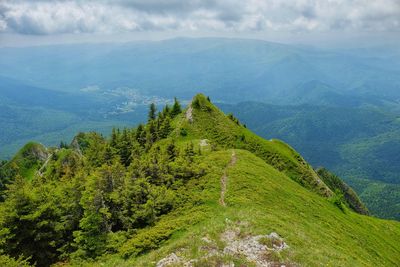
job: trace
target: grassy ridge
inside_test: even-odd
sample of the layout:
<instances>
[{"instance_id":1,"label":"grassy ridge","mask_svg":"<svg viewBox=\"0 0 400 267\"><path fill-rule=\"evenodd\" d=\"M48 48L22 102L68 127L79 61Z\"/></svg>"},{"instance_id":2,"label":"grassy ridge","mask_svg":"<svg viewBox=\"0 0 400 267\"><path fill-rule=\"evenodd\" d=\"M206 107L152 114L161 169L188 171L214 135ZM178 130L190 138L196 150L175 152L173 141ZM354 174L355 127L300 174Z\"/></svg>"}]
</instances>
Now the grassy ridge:
<instances>
[{"instance_id":1,"label":"grassy ridge","mask_svg":"<svg viewBox=\"0 0 400 267\"><path fill-rule=\"evenodd\" d=\"M313 105L279 106L255 102L244 102L236 105L218 104L226 112L233 112L242 122L247 124L251 130L265 138L280 138L291 145L304 156L309 163L316 167L324 166L342 178L357 192L372 214L383 218L400 219L399 170L399 161L400 137L398 111L386 107L375 107L366 105L359 107L318 106L314 103Z\"/></svg>"},{"instance_id":2,"label":"grassy ridge","mask_svg":"<svg viewBox=\"0 0 400 267\"><path fill-rule=\"evenodd\" d=\"M256 135L244 127L233 117L228 117L222 112L208 101L203 95L198 95L192 100L193 112L193 124L186 119L177 126L177 131L184 129L189 133L186 135L200 138L206 138L221 147L233 147L248 150L260 157L273 166L304 186L322 195L328 196L332 194L331 190L321 181L310 165L294 150L286 144L278 140L272 140L268 141Z\"/></svg>"},{"instance_id":3,"label":"grassy ridge","mask_svg":"<svg viewBox=\"0 0 400 267\"><path fill-rule=\"evenodd\" d=\"M232 222L245 222L246 226L240 229L244 235L254 235L275 232L282 236L290 247L289 253L280 256L286 261L308 266L396 266L400 259L399 243L400 237L400 224L393 221L387 221L357 214L348 210L342 211L329 200L307 190L248 151L236 150L237 163L228 169L228 183L226 195L227 208L218 205L220 182L223 166L229 162L232 150L210 152L203 160L208 166L209 174L201 179L189 194L202 204L194 208L183 209L176 213L168 215L160 220L154 227L145 230L137 236L147 236L148 239L161 240L155 247L161 246L161 248L141 256L124 260L118 256L106 256L98 262L85 264L90 267L101 263L107 266L154 266L157 261L173 252L184 251L182 254L189 258L195 258L205 254L200 248L205 245L202 237L207 237L223 246L220 236ZM241 257L229 259L237 263L245 261ZM138 244L138 238L135 239L130 245ZM213 264L211 259L203 264ZM199 187L203 187L203 191L198 191Z\"/></svg>"},{"instance_id":4,"label":"grassy ridge","mask_svg":"<svg viewBox=\"0 0 400 267\"><path fill-rule=\"evenodd\" d=\"M21 176L30 180L34 177L35 173L40 167L48 156L47 148L41 144L33 142L29 142L19 150L17 154L5 165L4 164L3 168L17 168L19 173Z\"/></svg>"}]
</instances>

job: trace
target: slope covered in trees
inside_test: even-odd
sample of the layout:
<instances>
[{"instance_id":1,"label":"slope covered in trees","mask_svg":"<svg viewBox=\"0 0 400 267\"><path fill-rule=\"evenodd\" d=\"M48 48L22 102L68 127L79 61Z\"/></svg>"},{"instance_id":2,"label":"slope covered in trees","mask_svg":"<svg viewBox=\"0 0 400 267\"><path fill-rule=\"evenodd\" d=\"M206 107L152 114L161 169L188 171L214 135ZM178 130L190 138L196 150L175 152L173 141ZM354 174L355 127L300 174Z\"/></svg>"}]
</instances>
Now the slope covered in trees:
<instances>
[{"instance_id":1,"label":"slope covered in trees","mask_svg":"<svg viewBox=\"0 0 400 267\"><path fill-rule=\"evenodd\" d=\"M0 167L7 179L0 208L0 265L21 266L29 263L44 266L59 263L64 265L149 266L161 265L169 261L179 266L191 260L195 266L215 266L221 263L254 266L259 261L271 263L317 265L321 264L356 265L396 264L399 260L400 225L396 222L382 220L358 214L362 205L355 194L336 177L326 173L317 172L291 147L278 140L267 141L253 134L232 115L226 115L219 110L204 96L198 94L184 112L176 99L173 107L165 106L159 113L154 105L150 106L147 123L132 129L114 129L108 138L94 132L78 134L70 145L63 144L59 148L47 149L48 159L30 167L29 177L16 169L15 174L6 174L13 160ZM250 241L255 242L259 250L250 249L247 253L231 253L237 245L245 245Z\"/></svg>"}]
</instances>

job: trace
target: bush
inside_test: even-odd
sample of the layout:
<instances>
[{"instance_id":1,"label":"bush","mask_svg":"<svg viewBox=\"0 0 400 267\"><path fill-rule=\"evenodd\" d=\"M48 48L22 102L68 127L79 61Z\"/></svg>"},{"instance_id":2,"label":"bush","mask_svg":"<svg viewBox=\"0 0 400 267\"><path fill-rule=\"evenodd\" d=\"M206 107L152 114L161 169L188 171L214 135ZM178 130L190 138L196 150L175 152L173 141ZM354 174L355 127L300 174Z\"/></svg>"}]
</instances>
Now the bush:
<instances>
[{"instance_id":1,"label":"bush","mask_svg":"<svg viewBox=\"0 0 400 267\"><path fill-rule=\"evenodd\" d=\"M17 259L12 258L6 255L4 255L0 254L0 266L11 267L26 267L31 266L26 259L21 258Z\"/></svg>"},{"instance_id":2,"label":"bush","mask_svg":"<svg viewBox=\"0 0 400 267\"><path fill-rule=\"evenodd\" d=\"M187 136L188 134L186 129L185 128L181 128L180 133L181 136Z\"/></svg>"}]
</instances>

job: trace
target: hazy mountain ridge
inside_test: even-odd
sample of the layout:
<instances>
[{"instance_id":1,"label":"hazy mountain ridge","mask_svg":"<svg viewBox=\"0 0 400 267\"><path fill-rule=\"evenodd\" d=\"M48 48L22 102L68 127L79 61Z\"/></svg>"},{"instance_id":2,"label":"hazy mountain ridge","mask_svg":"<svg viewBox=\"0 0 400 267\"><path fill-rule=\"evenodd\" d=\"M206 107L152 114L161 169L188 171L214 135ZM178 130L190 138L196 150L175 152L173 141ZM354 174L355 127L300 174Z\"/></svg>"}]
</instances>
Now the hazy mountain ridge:
<instances>
[{"instance_id":1,"label":"hazy mountain ridge","mask_svg":"<svg viewBox=\"0 0 400 267\"><path fill-rule=\"evenodd\" d=\"M397 78L400 72L398 66L387 61L385 57L375 57L371 59L367 54L325 50L270 43L263 41L214 38L192 39L182 38L155 42L142 42L119 44L95 44L52 46L27 48L1 48L3 52L0 57L1 75L17 78L37 86L51 89L75 91L90 85L96 85L102 88L111 88L126 86L137 88L142 92L169 97L176 96L189 98L199 87L213 98L228 101L253 100L274 101L270 98L282 96L281 93L313 80L330 85L338 92L355 94L370 94L376 97L386 97L399 99L399 83ZM244 90L248 90L246 95L238 94ZM23 68L29 61L29 68ZM375 89L379 87L379 94ZM392 50L395 55L396 50Z\"/></svg>"},{"instance_id":2,"label":"hazy mountain ridge","mask_svg":"<svg viewBox=\"0 0 400 267\"><path fill-rule=\"evenodd\" d=\"M102 90L71 92L64 92L34 87L9 78L0 77L0 109L1 113L0 124L3 131L0 137L0 158L5 159L10 158L22 146L31 140L40 141L47 145L57 145L61 140L70 141L77 131L87 131L94 130L109 134L113 126L125 126L140 122L145 116L148 104L152 102L159 103L165 103L169 100L157 97L144 95L136 90L127 88L118 88L106 91Z\"/></svg>"}]
</instances>

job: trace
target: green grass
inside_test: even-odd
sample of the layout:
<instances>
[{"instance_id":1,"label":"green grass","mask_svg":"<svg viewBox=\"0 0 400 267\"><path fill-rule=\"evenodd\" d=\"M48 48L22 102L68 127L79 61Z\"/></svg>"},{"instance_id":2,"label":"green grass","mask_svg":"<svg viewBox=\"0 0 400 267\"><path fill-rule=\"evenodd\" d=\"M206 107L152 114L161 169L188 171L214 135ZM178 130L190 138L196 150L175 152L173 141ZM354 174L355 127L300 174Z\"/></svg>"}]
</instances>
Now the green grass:
<instances>
[{"instance_id":1,"label":"green grass","mask_svg":"<svg viewBox=\"0 0 400 267\"><path fill-rule=\"evenodd\" d=\"M179 135L180 129L184 128L188 132L186 139L192 138L209 139L213 145L223 148L231 147L245 149L253 153L263 159L268 163L309 189L326 196L331 195L331 191L323 182L319 180L318 176L307 162L293 149L288 145L281 141L277 140L266 140L256 135L241 125L229 119L226 115L213 105L202 95L197 95L192 102L199 104L193 105L193 124L179 117L175 134Z\"/></svg>"},{"instance_id":2,"label":"green grass","mask_svg":"<svg viewBox=\"0 0 400 267\"><path fill-rule=\"evenodd\" d=\"M294 147L315 167L325 167L337 174L354 188L373 215L385 218L400 220L400 201L399 180L400 168L399 161L400 137L398 112L387 107L373 107L368 105L360 107L332 107L311 105L289 106L278 106L254 102L245 102L234 105L219 104L225 111L232 112L258 134L268 139L274 137L284 140Z\"/></svg>"},{"instance_id":3,"label":"green grass","mask_svg":"<svg viewBox=\"0 0 400 267\"><path fill-rule=\"evenodd\" d=\"M227 207L223 207L218 204L220 189L220 178L224 167L230 160L231 150L213 152L203 157L203 162L208 165L208 175L202 178L190 193L198 199L199 205L189 208L185 207L164 217L153 227L140 232L129 245L129 249L147 239L161 240L153 248L138 253L139 257L124 259L120 255L105 256L97 262L84 264L88 266L154 266L157 261L173 252L188 258L197 258L206 253L200 248L205 245L201 238L206 237L214 241L217 247L224 247L224 243L220 240L220 234L225 231L230 224L239 225L244 235L268 234L273 231L278 233L290 247L285 256L286 261L308 266L395 266L400 260L400 223L393 221L388 221L356 214L349 210L343 212L328 199L307 190L248 151L236 150L237 160L236 164L228 169L228 180L226 196ZM246 261L240 258L226 260ZM210 266L206 261L204 266ZM204 188L199 192L199 187Z\"/></svg>"},{"instance_id":4,"label":"green grass","mask_svg":"<svg viewBox=\"0 0 400 267\"><path fill-rule=\"evenodd\" d=\"M253 207L256 212L248 212L249 208L244 209L238 217L245 218L253 218L249 221L254 227L254 231L260 233L273 230L280 234L294 250L292 259L296 262L312 265L334 265L338 266L365 265L394 265L399 262L400 258L397 241L400 234L400 223L390 222L356 214L349 211L343 212L329 201L302 188L247 152L238 152L238 164L230 172L231 189L228 193L227 203L232 202L233 209L241 207ZM263 186L259 186L261 181Z\"/></svg>"},{"instance_id":5,"label":"green grass","mask_svg":"<svg viewBox=\"0 0 400 267\"><path fill-rule=\"evenodd\" d=\"M23 177L29 180L33 178L36 172L40 167L42 163L40 159L39 159L37 155L40 154L47 156L47 149L41 144L33 142L29 142L18 151L15 155L3 168L14 167L18 168L18 173Z\"/></svg>"}]
</instances>

